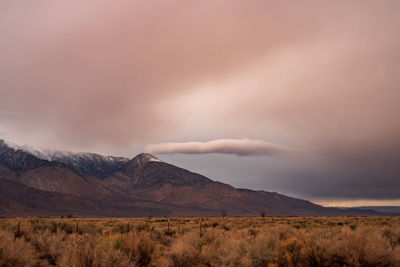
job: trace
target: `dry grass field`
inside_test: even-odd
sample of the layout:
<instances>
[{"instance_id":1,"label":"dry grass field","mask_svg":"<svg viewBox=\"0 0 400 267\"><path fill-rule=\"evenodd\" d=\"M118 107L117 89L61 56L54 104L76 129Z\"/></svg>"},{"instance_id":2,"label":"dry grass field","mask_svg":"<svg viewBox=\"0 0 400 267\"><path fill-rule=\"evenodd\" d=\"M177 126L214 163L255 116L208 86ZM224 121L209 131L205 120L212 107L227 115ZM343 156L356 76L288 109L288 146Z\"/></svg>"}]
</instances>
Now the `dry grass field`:
<instances>
[{"instance_id":1,"label":"dry grass field","mask_svg":"<svg viewBox=\"0 0 400 267\"><path fill-rule=\"evenodd\" d=\"M89 218L16 218L0 220L0 266L178 266L400 266L400 217L263 217L258 218L143 218L139 219Z\"/></svg>"}]
</instances>

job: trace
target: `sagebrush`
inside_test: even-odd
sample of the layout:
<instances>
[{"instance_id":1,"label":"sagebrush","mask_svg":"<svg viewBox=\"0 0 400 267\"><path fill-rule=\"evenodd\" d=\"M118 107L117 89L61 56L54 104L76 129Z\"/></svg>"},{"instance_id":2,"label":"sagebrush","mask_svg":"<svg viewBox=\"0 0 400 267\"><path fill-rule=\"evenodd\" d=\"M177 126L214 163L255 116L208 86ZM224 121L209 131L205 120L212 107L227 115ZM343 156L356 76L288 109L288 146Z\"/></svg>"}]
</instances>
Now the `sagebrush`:
<instances>
[{"instance_id":1,"label":"sagebrush","mask_svg":"<svg viewBox=\"0 0 400 267\"><path fill-rule=\"evenodd\" d=\"M0 266L400 266L400 217L281 217L235 218L144 218L140 219L38 218L16 218L0 220Z\"/></svg>"}]
</instances>

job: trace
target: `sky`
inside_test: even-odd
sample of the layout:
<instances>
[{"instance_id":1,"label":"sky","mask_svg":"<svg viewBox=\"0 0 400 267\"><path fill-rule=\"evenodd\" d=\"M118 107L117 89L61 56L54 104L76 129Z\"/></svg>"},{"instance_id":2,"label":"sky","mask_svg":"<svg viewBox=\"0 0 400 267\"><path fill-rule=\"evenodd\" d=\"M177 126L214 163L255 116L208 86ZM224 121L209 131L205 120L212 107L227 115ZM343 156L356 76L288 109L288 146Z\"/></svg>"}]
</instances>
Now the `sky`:
<instances>
[{"instance_id":1,"label":"sky","mask_svg":"<svg viewBox=\"0 0 400 267\"><path fill-rule=\"evenodd\" d=\"M237 187L274 191L326 205L400 205L400 51L400 1L394 1L226 1L152 1L100 0L82 1L22 0L0 2L0 138L37 147L89 152L132 157L143 151L151 152L163 160Z\"/></svg>"}]
</instances>

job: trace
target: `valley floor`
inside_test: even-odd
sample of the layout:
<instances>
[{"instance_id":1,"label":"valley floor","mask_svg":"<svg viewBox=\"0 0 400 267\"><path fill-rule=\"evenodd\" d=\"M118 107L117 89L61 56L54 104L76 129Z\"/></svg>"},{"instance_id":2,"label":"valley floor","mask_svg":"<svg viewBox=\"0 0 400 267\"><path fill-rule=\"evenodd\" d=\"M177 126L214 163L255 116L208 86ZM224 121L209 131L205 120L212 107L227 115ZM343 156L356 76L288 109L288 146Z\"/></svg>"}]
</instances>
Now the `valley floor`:
<instances>
[{"instance_id":1,"label":"valley floor","mask_svg":"<svg viewBox=\"0 0 400 267\"><path fill-rule=\"evenodd\" d=\"M0 219L0 266L177 266L400 266L400 217L280 217L250 218L246 217L230 218L206 218L188 217L186 218L143 218L139 219L89 218L20 218Z\"/></svg>"}]
</instances>

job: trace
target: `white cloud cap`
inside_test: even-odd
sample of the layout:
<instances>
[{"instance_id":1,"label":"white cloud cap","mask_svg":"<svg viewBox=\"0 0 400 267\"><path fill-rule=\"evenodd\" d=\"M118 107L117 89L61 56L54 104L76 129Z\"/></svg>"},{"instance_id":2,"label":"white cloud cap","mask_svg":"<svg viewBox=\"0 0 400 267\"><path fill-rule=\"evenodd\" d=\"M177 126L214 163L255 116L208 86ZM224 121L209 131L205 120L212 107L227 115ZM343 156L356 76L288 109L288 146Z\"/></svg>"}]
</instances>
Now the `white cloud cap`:
<instances>
[{"instance_id":1,"label":"white cloud cap","mask_svg":"<svg viewBox=\"0 0 400 267\"><path fill-rule=\"evenodd\" d=\"M192 142L170 143L150 144L146 146L146 151L150 153L159 154L207 154L212 153L227 154L231 154L239 156L272 156L284 154L290 150L285 147L270 143L265 142L261 140L241 139L218 139L207 142Z\"/></svg>"}]
</instances>

